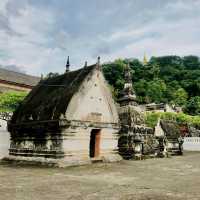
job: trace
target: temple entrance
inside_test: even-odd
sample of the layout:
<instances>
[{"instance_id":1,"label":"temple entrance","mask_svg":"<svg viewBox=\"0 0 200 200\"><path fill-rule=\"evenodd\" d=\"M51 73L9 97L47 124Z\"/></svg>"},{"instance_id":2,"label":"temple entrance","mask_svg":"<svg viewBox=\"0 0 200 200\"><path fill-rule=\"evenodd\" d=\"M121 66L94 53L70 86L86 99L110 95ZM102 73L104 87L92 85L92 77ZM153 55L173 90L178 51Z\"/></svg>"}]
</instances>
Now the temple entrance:
<instances>
[{"instance_id":1,"label":"temple entrance","mask_svg":"<svg viewBox=\"0 0 200 200\"><path fill-rule=\"evenodd\" d=\"M101 129L92 129L90 137L90 151L89 153L91 158L98 157L100 154L100 137Z\"/></svg>"}]
</instances>

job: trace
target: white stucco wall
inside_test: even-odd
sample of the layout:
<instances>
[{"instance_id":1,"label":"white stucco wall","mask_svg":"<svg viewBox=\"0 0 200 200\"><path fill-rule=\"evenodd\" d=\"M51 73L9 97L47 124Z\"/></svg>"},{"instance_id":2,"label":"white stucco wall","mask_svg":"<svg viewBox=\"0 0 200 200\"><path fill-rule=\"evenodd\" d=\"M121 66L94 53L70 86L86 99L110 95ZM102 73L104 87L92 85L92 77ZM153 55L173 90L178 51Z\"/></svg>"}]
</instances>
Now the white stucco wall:
<instances>
[{"instance_id":1,"label":"white stucco wall","mask_svg":"<svg viewBox=\"0 0 200 200\"><path fill-rule=\"evenodd\" d=\"M117 123L118 121L118 115L116 107L112 98L111 93L105 80L102 74L102 73L97 70L95 70L92 75L90 74L85 80L81 86L78 93L75 94L71 100L68 107L66 114L67 119L81 120L86 121L98 121L109 123Z\"/></svg>"},{"instance_id":2,"label":"white stucco wall","mask_svg":"<svg viewBox=\"0 0 200 200\"><path fill-rule=\"evenodd\" d=\"M73 131L73 132L70 130L66 130L64 133L63 148L66 156L78 157L81 159L87 159L89 158L90 140L91 128L87 128L89 129L78 129ZM106 156L112 154L117 150L118 140L116 132L116 130L108 129L102 129L100 135L100 157Z\"/></svg>"},{"instance_id":3,"label":"white stucco wall","mask_svg":"<svg viewBox=\"0 0 200 200\"><path fill-rule=\"evenodd\" d=\"M1 124L0 131L0 158L8 155L8 151L10 142L9 138L10 140L9 132L7 132L7 122L3 120L0 120L0 126Z\"/></svg>"},{"instance_id":4,"label":"white stucco wall","mask_svg":"<svg viewBox=\"0 0 200 200\"><path fill-rule=\"evenodd\" d=\"M66 114L66 118L72 120L76 120L96 122L113 123L118 123L118 114L116 106L113 99L109 88L103 76L102 72L98 70L94 70L93 72L86 77L84 81L80 87L78 92L73 96L68 106ZM81 128L76 130L66 130L64 134L63 146L64 150L66 156L77 157L81 159L88 159L89 157L90 142L91 128L85 129ZM118 139L116 134L116 130L110 129L101 129L100 138L100 157L106 157L114 154L118 144Z\"/></svg>"}]
</instances>

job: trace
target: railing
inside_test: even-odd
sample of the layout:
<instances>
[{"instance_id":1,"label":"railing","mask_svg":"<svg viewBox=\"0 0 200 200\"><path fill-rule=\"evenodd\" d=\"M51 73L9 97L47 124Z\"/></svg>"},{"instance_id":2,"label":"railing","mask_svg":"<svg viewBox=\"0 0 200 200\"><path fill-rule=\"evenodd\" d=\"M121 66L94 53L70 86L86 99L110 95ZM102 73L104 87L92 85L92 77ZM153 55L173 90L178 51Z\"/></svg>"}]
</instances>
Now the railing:
<instances>
[{"instance_id":1,"label":"railing","mask_svg":"<svg viewBox=\"0 0 200 200\"><path fill-rule=\"evenodd\" d=\"M184 150L193 151L200 151L200 137L185 137L184 140L183 146Z\"/></svg>"},{"instance_id":2,"label":"railing","mask_svg":"<svg viewBox=\"0 0 200 200\"><path fill-rule=\"evenodd\" d=\"M0 112L0 119L3 120L7 121L11 119L13 113L9 112Z\"/></svg>"}]
</instances>

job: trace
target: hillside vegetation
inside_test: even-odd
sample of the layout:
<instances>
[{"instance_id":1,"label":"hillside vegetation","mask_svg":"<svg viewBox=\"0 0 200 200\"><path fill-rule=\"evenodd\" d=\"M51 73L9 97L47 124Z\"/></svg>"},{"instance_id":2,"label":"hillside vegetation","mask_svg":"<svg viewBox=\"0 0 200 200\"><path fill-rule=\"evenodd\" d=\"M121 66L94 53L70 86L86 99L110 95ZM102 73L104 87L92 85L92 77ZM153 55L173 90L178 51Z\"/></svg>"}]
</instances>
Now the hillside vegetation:
<instances>
[{"instance_id":1,"label":"hillside vegetation","mask_svg":"<svg viewBox=\"0 0 200 200\"><path fill-rule=\"evenodd\" d=\"M175 56L164 56L162 57L151 57L148 63L144 64L137 59L118 59L113 62L105 63L103 66L103 71L106 78L109 83L112 87L114 95L117 99L119 92L123 87L124 81L123 70L124 72L124 65L129 62L132 72L133 86L136 92L138 102L142 104L155 102L156 103L167 103L183 107L185 113L192 115L200 115L200 59L196 56L187 56L183 57Z\"/></svg>"}]
</instances>

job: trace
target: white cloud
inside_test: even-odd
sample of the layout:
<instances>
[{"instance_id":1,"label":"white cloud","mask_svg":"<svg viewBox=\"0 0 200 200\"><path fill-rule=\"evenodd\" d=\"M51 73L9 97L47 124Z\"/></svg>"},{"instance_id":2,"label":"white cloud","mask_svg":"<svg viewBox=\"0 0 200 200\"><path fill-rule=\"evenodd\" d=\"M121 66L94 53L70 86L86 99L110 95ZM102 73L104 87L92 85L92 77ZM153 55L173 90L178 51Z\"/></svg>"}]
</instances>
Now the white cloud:
<instances>
[{"instance_id":1,"label":"white cloud","mask_svg":"<svg viewBox=\"0 0 200 200\"><path fill-rule=\"evenodd\" d=\"M6 6L9 0L1 0L0 3L0 13L3 14L1 15L6 14Z\"/></svg>"},{"instance_id":2,"label":"white cloud","mask_svg":"<svg viewBox=\"0 0 200 200\"><path fill-rule=\"evenodd\" d=\"M150 0L147 2L143 0L132 2L129 1L129 5L119 5L117 0L113 0L105 7L104 3L98 3L93 0L91 4L83 3L78 4L71 1L64 2L48 0L48 4L42 4L47 1L40 1L28 0L18 0L18 4L13 0L0 0L0 64L21 66L28 73L34 74L47 73L51 71L56 71L60 72L64 71L65 59L70 54L72 66L81 67L86 59L90 63L95 62L98 55L102 56L102 60L106 61L121 57L137 57L141 58L145 52L150 56L156 56L170 54L184 55L191 54L200 55L199 42L200 28L200 1L190 0L192 1L179 0L175 1L169 0ZM3 16L2 20L4 20L1 28L1 16ZM7 27L4 26L7 21Z\"/></svg>"},{"instance_id":3,"label":"white cloud","mask_svg":"<svg viewBox=\"0 0 200 200\"><path fill-rule=\"evenodd\" d=\"M54 24L54 18L52 14L44 10L39 10L33 7L27 6L26 9L21 10L18 17L14 16L10 16L9 21L11 28L19 35L12 35L10 36L3 32L0 33L0 37L2 42L0 44L0 48L4 50L8 55L8 59L1 64L9 65L16 64L19 66L23 66L25 70L29 73L33 73L35 74L43 70L41 68L47 66L47 63L44 61L49 61L48 57L56 61L52 53L54 50L47 48L50 39L49 37L49 33Z\"/></svg>"}]
</instances>

